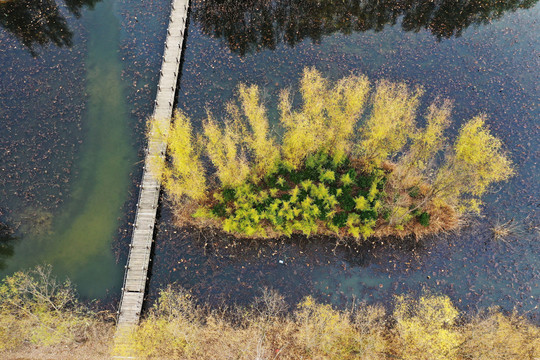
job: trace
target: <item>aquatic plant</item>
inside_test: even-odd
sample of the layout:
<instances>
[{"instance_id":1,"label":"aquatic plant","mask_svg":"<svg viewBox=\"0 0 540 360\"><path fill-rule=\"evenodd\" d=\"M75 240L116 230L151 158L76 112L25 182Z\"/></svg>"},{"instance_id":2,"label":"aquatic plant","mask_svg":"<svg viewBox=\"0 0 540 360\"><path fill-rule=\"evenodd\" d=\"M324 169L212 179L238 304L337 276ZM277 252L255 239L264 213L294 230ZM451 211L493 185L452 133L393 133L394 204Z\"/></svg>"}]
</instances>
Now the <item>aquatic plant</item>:
<instances>
[{"instance_id":1,"label":"aquatic plant","mask_svg":"<svg viewBox=\"0 0 540 360\"><path fill-rule=\"evenodd\" d=\"M13 229L12 229L4 223L0 222L0 270L4 270L6 266L5 260L14 255L14 246L16 238L13 235Z\"/></svg>"},{"instance_id":2,"label":"aquatic plant","mask_svg":"<svg viewBox=\"0 0 540 360\"><path fill-rule=\"evenodd\" d=\"M507 242L510 237L522 236L525 232L523 228L521 223L517 221L513 218L507 221L501 220L499 217L494 224L490 228L491 236L494 241L500 241Z\"/></svg>"},{"instance_id":3,"label":"aquatic plant","mask_svg":"<svg viewBox=\"0 0 540 360\"><path fill-rule=\"evenodd\" d=\"M38 207L28 207L21 213L16 215L14 222L21 228L23 232L39 236L44 236L48 235L52 233L53 218L53 214L49 211L44 208Z\"/></svg>"},{"instance_id":4,"label":"aquatic plant","mask_svg":"<svg viewBox=\"0 0 540 360\"><path fill-rule=\"evenodd\" d=\"M464 124L453 146L443 153L446 146L445 130L450 124L452 104L449 100L437 99L430 105L425 116L425 127L419 128L417 124L417 109L424 90L419 87L412 89L404 83L394 83L387 80L377 81L372 92L369 80L364 76L350 75L333 84L314 69L305 69L300 84L301 105L293 108L293 96L289 90L282 91L279 99L280 123L284 130L281 141L271 135L267 112L261 101L259 87L240 84L238 91L238 100L227 103L222 126L209 111L201 134L193 136L189 119L183 113L177 113L170 129L159 132L168 145L171 162L162 164L164 186L176 203L180 220L204 225L216 225L229 232L245 236L267 237L294 234L334 234L353 237L359 241L373 235L421 235L449 229L457 225L457 214L479 210L481 196L488 190L490 184L508 179L513 173L511 162L502 149L502 142L492 135L485 124L486 116L481 114ZM213 173L202 165L206 157L213 166L218 183L212 180Z\"/></svg>"}]
</instances>

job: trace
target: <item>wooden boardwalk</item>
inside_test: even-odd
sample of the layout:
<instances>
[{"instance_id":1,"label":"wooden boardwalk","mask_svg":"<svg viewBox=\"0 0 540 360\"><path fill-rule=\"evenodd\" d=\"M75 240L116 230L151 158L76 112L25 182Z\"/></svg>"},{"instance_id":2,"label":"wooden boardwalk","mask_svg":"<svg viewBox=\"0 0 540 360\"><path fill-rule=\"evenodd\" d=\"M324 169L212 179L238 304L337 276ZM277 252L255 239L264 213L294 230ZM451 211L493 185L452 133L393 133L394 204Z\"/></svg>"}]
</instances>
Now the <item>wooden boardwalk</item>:
<instances>
[{"instance_id":1,"label":"wooden boardwalk","mask_svg":"<svg viewBox=\"0 0 540 360\"><path fill-rule=\"evenodd\" d=\"M151 129L140 188L136 214L119 307L117 331L113 358L134 358L131 353L128 339L131 331L139 321L148 277L148 269L150 264L156 214L160 191L160 175L153 167L149 166L155 157L165 157L166 143L162 141L155 134L157 129ZM158 121L160 129L168 129L172 115L180 62L181 58L189 4L189 0L172 0L168 29L154 109L153 118Z\"/></svg>"}]
</instances>

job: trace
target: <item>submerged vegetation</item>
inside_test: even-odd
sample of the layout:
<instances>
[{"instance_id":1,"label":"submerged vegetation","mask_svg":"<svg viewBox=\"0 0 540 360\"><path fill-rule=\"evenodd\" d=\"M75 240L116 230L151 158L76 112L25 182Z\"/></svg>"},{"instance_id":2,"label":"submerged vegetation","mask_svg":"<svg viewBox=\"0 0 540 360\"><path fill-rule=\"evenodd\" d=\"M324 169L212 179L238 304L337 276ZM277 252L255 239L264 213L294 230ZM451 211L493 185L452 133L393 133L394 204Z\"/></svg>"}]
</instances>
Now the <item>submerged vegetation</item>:
<instances>
[{"instance_id":1,"label":"submerged vegetation","mask_svg":"<svg viewBox=\"0 0 540 360\"><path fill-rule=\"evenodd\" d=\"M202 133L195 135L189 118L181 112L176 113L170 129L157 129L159 123L151 122L153 136L161 136L168 144L171 162L155 161L163 175L163 183L175 205L179 219L201 225L214 225L241 236L270 237L295 233L351 236L358 240L370 236L424 234L450 229L456 226L459 213L480 210L480 199L492 183L508 179L513 173L511 162L502 150L502 144L487 128L485 115L479 115L463 125L452 146L447 144L444 133L451 123L452 102L436 98L424 116L425 127L418 127L417 112L423 91L420 87L412 89L405 84L381 80L373 87L365 76L348 76L333 84L314 69L306 69L300 83L301 106L292 107L298 100L287 90L281 91L279 103L279 124L284 131L281 140L273 136L258 86L239 85L238 100L227 103L225 116L219 123L209 111ZM213 165L216 180L203 164L207 159Z\"/></svg>"},{"instance_id":2,"label":"submerged vegetation","mask_svg":"<svg viewBox=\"0 0 540 360\"><path fill-rule=\"evenodd\" d=\"M540 356L540 328L517 314L504 314L496 309L490 309L471 316L459 313L447 296L425 293L419 297L397 296L392 311L388 312L381 306L358 303L346 310L338 310L328 304L319 303L311 297L304 298L294 309L290 309L281 296L273 291L265 291L247 308L212 309L198 305L187 291L169 286L161 291L157 300L141 323L130 335L133 354L141 359L356 359L534 359ZM52 276L49 267L39 267L32 271L20 272L4 279L0 286L0 358L7 359L106 359L119 354L113 345L113 324L107 319L113 317L107 310L97 314L78 302L70 283L60 283Z\"/></svg>"}]
</instances>

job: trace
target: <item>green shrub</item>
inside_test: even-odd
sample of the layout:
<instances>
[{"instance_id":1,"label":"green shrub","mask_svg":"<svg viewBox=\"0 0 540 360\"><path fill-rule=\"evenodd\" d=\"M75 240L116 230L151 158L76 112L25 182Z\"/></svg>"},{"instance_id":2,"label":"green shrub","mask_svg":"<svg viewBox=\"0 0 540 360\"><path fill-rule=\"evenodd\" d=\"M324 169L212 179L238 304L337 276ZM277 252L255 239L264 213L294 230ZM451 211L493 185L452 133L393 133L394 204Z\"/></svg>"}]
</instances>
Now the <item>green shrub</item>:
<instances>
[{"instance_id":1,"label":"green shrub","mask_svg":"<svg viewBox=\"0 0 540 360\"><path fill-rule=\"evenodd\" d=\"M415 186L409 189L409 196L411 196L413 198L417 198L420 194L420 188L417 186Z\"/></svg>"},{"instance_id":2,"label":"green shrub","mask_svg":"<svg viewBox=\"0 0 540 360\"><path fill-rule=\"evenodd\" d=\"M426 227L428 227L430 223L430 217L429 213L425 212L422 212L421 214L417 216L418 222L422 225Z\"/></svg>"}]
</instances>

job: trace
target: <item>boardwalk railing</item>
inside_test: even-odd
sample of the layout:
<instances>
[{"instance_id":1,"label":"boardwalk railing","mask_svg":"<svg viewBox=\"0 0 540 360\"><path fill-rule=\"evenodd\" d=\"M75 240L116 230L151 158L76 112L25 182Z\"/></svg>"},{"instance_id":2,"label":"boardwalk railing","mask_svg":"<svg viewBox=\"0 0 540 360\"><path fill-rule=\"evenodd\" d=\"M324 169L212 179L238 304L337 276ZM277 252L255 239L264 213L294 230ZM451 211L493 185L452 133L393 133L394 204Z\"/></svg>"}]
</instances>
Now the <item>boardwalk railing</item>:
<instances>
[{"instance_id":1,"label":"boardwalk railing","mask_svg":"<svg viewBox=\"0 0 540 360\"><path fill-rule=\"evenodd\" d=\"M154 229L161 185L160 180L161 176L157 167L149 166L155 158L164 158L166 150L166 142L160 137L156 136L157 129L153 127L150 132L141 182L133 231L127 262L119 307L118 326L119 331L122 325L136 325L139 320L145 293L152 247ZM153 115L158 124L156 126L163 130L169 128L172 115L179 69L186 26L189 0L173 0L161 68ZM131 358L118 354L115 358Z\"/></svg>"}]
</instances>

